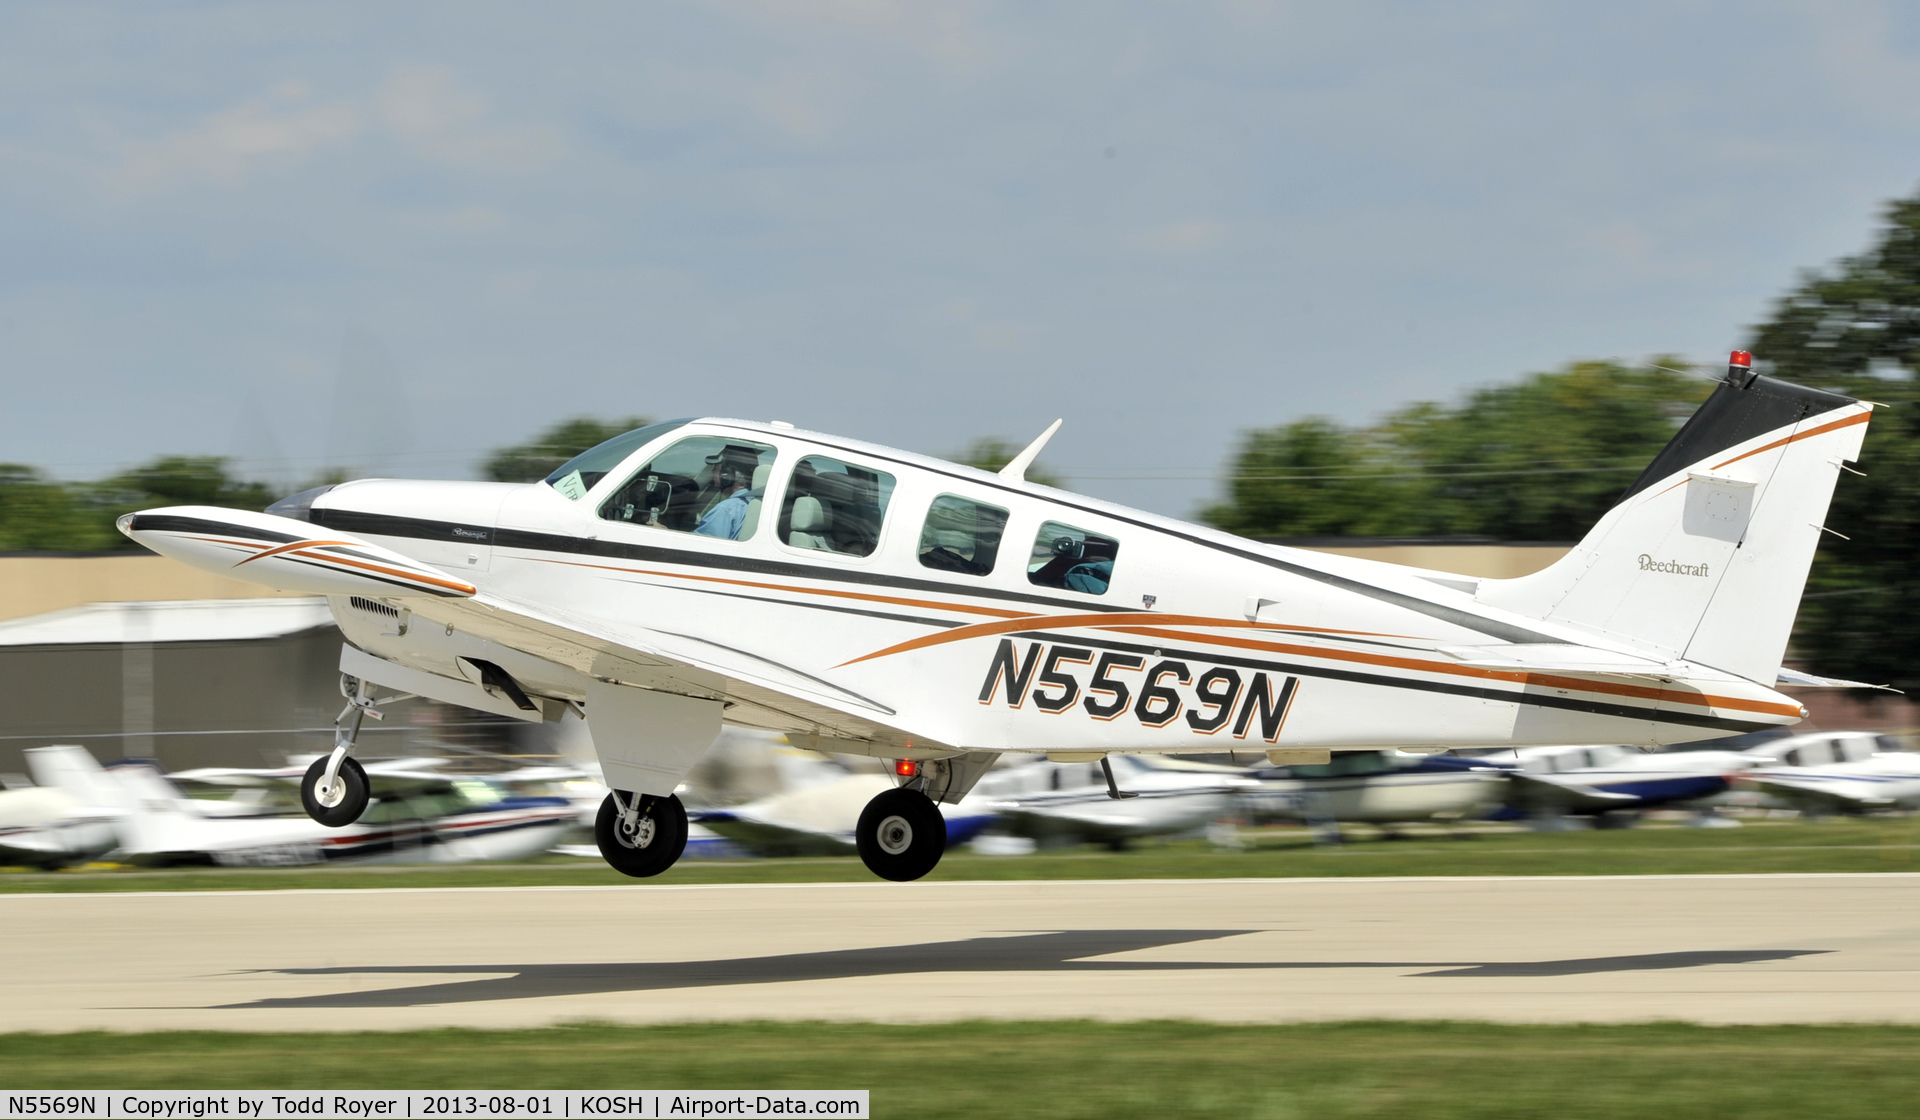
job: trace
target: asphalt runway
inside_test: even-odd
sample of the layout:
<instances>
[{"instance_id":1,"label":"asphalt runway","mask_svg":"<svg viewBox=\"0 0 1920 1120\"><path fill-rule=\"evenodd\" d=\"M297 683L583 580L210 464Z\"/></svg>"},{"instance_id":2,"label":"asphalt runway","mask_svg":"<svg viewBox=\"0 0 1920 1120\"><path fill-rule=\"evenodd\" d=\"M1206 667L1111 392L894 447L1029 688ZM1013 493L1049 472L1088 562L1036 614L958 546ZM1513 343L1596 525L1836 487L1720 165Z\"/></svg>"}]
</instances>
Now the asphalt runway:
<instances>
[{"instance_id":1,"label":"asphalt runway","mask_svg":"<svg viewBox=\"0 0 1920 1120\"><path fill-rule=\"evenodd\" d=\"M447 1025L504 1028L588 1019L638 1022L748 1018L933 1021L963 1018L1176 1017L1238 1022L1388 1017L1550 1021L1687 1020L1716 1023L1920 1020L1920 874L1867 875L1032 882L102 894L0 895L0 1030L143 1029L389 1029Z\"/></svg>"}]
</instances>

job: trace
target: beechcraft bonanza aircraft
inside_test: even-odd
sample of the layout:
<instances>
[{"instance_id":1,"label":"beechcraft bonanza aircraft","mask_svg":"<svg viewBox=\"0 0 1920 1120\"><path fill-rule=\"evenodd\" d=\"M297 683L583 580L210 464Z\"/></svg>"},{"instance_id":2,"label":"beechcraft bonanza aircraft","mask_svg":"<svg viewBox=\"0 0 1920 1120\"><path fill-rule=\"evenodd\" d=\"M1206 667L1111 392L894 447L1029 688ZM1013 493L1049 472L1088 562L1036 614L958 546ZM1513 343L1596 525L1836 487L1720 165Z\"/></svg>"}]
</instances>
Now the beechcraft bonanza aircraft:
<instances>
[{"instance_id":1,"label":"beechcraft bonanza aircraft","mask_svg":"<svg viewBox=\"0 0 1920 1120\"><path fill-rule=\"evenodd\" d=\"M673 791L725 722L784 732L798 746L893 759L902 783L874 797L859 820L857 850L879 876L908 881L931 870L946 845L939 803L958 802L1001 752L1044 752L1057 761L1099 761L1110 753L1200 753L1263 748L1276 764L1324 761L1332 750L1611 742L1654 745L1798 722L1802 705L1772 688L1839 470L1859 453L1871 404L1756 374L1738 352L1724 381L1584 540L1558 564L1520 579L1480 579L1278 547L1026 482L1023 475L1059 422L997 474L775 423L703 418L658 424L609 439L535 484L364 480L306 491L257 514L203 506L157 509L123 517L120 529L153 550L204 569L291 591L326 594L346 639L340 664L349 697L331 756L315 763L302 786L307 811L325 824L350 824L368 803L367 780L351 754L361 719L378 714L380 688L537 721L584 715L611 791L598 815L598 846L613 867L637 877L665 871L684 848L686 812Z\"/></svg>"}]
</instances>

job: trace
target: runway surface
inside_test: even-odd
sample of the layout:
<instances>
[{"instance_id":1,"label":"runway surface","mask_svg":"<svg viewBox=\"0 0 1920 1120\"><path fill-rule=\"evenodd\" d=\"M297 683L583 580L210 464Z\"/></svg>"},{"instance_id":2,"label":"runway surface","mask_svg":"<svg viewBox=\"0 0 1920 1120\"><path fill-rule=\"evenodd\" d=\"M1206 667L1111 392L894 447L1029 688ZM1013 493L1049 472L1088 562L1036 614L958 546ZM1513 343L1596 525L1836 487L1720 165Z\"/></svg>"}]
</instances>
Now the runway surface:
<instances>
[{"instance_id":1,"label":"runway surface","mask_svg":"<svg viewBox=\"0 0 1920 1120\"><path fill-rule=\"evenodd\" d=\"M1034 882L28 895L0 895L0 1030L141 1029L393 1029L436 1025L521 1026L588 1019L642 1022L747 1017L925 1021L963 1018L1178 1017L1238 1022L1370 1017L1456 1017L1516 1021L1690 1020L1704 1022L1920 1021L1920 875Z\"/></svg>"}]
</instances>

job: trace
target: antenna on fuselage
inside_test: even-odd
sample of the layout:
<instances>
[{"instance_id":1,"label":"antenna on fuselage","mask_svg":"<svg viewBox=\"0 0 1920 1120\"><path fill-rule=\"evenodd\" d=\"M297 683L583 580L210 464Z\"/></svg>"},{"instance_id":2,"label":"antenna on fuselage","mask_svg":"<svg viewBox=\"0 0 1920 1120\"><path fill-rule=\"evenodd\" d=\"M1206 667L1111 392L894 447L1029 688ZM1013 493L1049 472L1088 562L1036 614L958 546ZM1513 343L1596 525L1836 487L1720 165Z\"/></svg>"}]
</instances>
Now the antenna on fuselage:
<instances>
[{"instance_id":1,"label":"antenna on fuselage","mask_svg":"<svg viewBox=\"0 0 1920 1120\"><path fill-rule=\"evenodd\" d=\"M1063 424L1063 418L1056 420L1050 425L1029 445L997 472L1000 477L1019 482L1025 482L1025 472L1033 463L1051 438Z\"/></svg>"}]
</instances>

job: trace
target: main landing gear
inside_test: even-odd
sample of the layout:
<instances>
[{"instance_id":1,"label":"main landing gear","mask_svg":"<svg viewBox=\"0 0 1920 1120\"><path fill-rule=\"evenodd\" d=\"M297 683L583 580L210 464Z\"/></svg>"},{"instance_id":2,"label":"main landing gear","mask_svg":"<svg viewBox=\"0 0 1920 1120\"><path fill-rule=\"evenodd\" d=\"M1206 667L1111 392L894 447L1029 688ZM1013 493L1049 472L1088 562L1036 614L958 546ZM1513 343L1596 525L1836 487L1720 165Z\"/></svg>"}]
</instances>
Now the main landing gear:
<instances>
[{"instance_id":1,"label":"main landing gear","mask_svg":"<svg viewBox=\"0 0 1920 1120\"><path fill-rule=\"evenodd\" d=\"M888 790L875 796L862 812L855 830L856 848L866 867L884 879L903 882L919 879L935 868L943 855L947 839L945 819L936 804L924 792L910 786Z\"/></svg>"},{"instance_id":2,"label":"main landing gear","mask_svg":"<svg viewBox=\"0 0 1920 1120\"><path fill-rule=\"evenodd\" d=\"M645 878L658 875L672 866L684 852L688 834L688 818L682 802L674 795L662 797L613 790L603 801L596 820L595 837L602 856L611 867L628 876Z\"/></svg>"}]
</instances>

